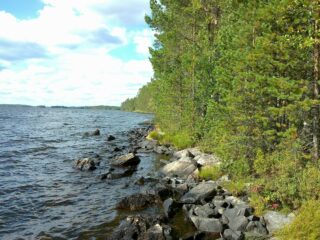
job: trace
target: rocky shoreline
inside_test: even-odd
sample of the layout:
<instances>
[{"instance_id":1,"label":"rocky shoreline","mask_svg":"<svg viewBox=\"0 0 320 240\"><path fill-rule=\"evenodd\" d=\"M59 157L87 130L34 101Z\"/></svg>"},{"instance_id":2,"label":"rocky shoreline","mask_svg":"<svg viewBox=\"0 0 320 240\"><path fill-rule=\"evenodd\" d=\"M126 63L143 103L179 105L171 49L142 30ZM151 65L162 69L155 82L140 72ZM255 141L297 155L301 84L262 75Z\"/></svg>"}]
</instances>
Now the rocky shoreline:
<instances>
[{"instance_id":1,"label":"rocky shoreline","mask_svg":"<svg viewBox=\"0 0 320 240\"><path fill-rule=\"evenodd\" d=\"M219 185L219 181L201 181L198 176L201 167L219 165L220 161L216 156L203 153L196 148L177 151L170 145L160 145L156 140L147 140L146 137L153 128L150 123L128 132L129 146L116 146L112 149L113 155L110 161L111 167L108 172L101 175L100 180L115 179L130 176L139 166L140 161L139 153L153 152L166 155L169 160L160 160L162 166L161 170L152 177L144 176L136 180L135 184L143 186L141 192L121 199L116 206L117 210L127 211L128 215L110 235L109 240L130 239L146 240L151 239L161 240L178 239L188 240L195 239L223 239L230 240L253 239L270 239L275 230L292 220L293 216L285 216L273 211L269 211L263 216L255 216L254 209L248 204L246 196L242 199L236 197ZM75 160L75 168L84 171L94 171L99 164L99 156ZM190 226L180 231L175 225L178 215L179 219L181 225ZM109 135L106 140L110 142L117 138ZM151 208L156 210L151 213L145 210ZM226 175L222 179L227 180Z\"/></svg>"}]
</instances>

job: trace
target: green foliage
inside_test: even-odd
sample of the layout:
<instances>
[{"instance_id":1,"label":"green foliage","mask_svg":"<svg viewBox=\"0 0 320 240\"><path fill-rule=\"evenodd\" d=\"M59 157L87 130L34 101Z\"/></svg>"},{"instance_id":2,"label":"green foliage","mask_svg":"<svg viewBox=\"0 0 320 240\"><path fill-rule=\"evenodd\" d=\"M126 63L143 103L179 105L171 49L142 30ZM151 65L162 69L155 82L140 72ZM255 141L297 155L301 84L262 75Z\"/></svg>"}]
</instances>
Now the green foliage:
<instances>
[{"instance_id":1,"label":"green foliage","mask_svg":"<svg viewBox=\"0 0 320 240\"><path fill-rule=\"evenodd\" d=\"M278 239L283 240L294 240L299 239L312 240L316 240L320 239L320 210L319 206L320 202L319 200L311 200L304 203L299 211L297 216L293 222L293 223L285 227L276 233L275 235Z\"/></svg>"},{"instance_id":2,"label":"green foliage","mask_svg":"<svg viewBox=\"0 0 320 240\"><path fill-rule=\"evenodd\" d=\"M151 139L160 141L164 138L164 134L160 133L159 130L154 130L152 131L148 134L147 139Z\"/></svg>"},{"instance_id":3,"label":"green foliage","mask_svg":"<svg viewBox=\"0 0 320 240\"><path fill-rule=\"evenodd\" d=\"M267 203L266 199L259 194L257 193L251 193L249 198L249 202L252 207L253 207L256 215L261 217L266 209Z\"/></svg>"},{"instance_id":4,"label":"green foliage","mask_svg":"<svg viewBox=\"0 0 320 240\"><path fill-rule=\"evenodd\" d=\"M219 166L203 166L200 171L199 176L201 179L210 180L214 180L214 181L218 179L222 176L222 172Z\"/></svg>"}]
</instances>

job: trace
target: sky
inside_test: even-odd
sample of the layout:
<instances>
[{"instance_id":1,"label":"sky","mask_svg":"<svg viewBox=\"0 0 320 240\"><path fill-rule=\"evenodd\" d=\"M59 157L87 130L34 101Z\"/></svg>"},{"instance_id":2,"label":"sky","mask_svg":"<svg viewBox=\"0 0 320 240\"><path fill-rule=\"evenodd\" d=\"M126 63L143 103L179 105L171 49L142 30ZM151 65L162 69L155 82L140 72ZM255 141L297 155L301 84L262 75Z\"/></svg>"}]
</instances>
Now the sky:
<instances>
[{"instance_id":1,"label":"sky","mask_svg":"<svg viewBox=\"0 0 320 240\"><path fill-rule=\"evenodd\" d=\"M153 34L144 21L144 16L149 13L149 0L0 0L0 104L9 104L82 106L105 105L120 105L126 98L135 96L139 88L149 81L153 73L149 58L148 48L153 44Z\"/></svg>"}]
</instances>

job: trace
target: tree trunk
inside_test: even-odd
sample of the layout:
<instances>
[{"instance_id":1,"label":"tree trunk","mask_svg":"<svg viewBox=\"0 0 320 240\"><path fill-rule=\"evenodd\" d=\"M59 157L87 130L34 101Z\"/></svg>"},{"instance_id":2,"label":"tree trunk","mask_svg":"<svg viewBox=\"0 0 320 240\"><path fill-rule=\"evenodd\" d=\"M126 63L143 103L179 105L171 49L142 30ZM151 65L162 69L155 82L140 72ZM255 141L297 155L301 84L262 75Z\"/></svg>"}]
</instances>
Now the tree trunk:
<instances>
[{"instance_id":1,"label":"tree trunk","mask_svg":"<svg viewBox=\"0 0 320 240\"><path fill-rule=\"evenodd\" d=\"M314 44L313 59L314 65L313 92L313 100L318 102L319 98L319 83L318 85L319 77L319 42L317 34L318 34L319 28L318 24L319 20L317 17L319 15L317 8L315 16L316 16L314 23ZM319 104L316 102L313 106L313 127L312 131L313 139L313 150L312 155L314 162L318 161L319 155L319 141L318 136L319 126L318 128L319 122Z\"/></svg>"}]
</instances>

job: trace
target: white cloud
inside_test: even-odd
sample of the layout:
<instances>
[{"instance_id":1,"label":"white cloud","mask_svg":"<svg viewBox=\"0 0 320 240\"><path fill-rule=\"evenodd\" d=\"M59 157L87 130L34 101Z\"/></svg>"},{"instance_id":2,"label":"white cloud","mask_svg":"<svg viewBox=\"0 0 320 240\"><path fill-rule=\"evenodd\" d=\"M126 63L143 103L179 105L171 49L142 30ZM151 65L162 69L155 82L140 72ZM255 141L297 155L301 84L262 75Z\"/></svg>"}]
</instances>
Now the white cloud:
<instances>
[{"instance_id":1,"label":"white cloud","mask_svg":"<svg viewBox=\"0 0 320 240\"><path fill-rule=\"evenodd\" d=\"M151 79L152 69L147 59L147 52L152 40L152 32L143 26L143 16L147 10L148 0L117 1L111 0L42 0L45 4L44 8L40 10L37 18L28 20L21 20L6 12L0 12L0 46L6 44L6 49L16 49L10 52L0 51L0 103L15 103L57 105L93 105L102 104L119 105L125 98L134 96L139 88ZM110 50L126 46L131 43L135 44L137 54L144 56L145 60L125 60L114 57L109 54ZM136 26L140 26L138 31Z\"/></svg>"},{"instance_id":2,"label":"white cloud","mask_svg":"<svg viewBox=\"0 0 320 240\"><path fill-rule=\"evenodd\" d=\"M136 51L141 54L148 55L149 53L149 47L152 45L154 33L149 29L144 29L144 30L135 34L134 38L134 42L136 45Z\"/></svg>"}]
</instances>

